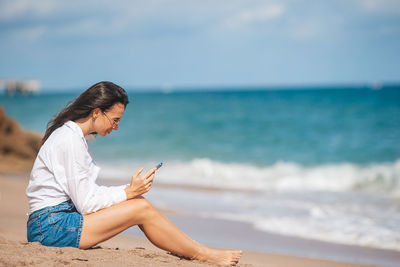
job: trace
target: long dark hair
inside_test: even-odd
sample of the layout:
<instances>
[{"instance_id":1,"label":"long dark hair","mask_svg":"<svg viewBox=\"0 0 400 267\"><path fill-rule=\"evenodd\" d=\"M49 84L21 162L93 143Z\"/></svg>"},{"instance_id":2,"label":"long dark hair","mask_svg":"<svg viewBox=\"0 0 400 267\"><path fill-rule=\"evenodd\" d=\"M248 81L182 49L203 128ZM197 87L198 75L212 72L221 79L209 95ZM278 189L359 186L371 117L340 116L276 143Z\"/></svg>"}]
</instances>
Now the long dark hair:
<instances>
[{"instance_id":1,"label":"long dark hair","mask_svg":"<svg viewBox=\"0 0 400 267\"><path fill-rule=\"evenodd\" d=\"M45 134L42 140L43 145L53 131L62 126L66 122L70 120L74 121L78 119L87 117L95 108L99 108L105 112L115 104L118 103L122 103L125 107L129 103L127 95L125 90L119 86L111 82L103 81L93 85L81 94L71 103L66 106L55 118L48 122Z\"/></svg>"}]
</instances>

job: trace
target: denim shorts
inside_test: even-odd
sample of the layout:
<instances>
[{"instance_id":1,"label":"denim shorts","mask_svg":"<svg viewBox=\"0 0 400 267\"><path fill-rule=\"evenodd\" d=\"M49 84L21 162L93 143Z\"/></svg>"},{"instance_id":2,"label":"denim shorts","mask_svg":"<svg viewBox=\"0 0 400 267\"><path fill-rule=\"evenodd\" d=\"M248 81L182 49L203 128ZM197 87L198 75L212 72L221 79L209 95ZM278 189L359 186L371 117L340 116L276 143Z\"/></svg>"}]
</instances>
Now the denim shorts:
<instances>
[{"instance_id":1,"label":"denim shorts","mask_svg":"<svg viewBox=\"0 0 400 267\"><path fill-rule=\"evenodd\" d=\"M71 200L69 200L56 205L43 208L30 214L27 224L27 238L29 242L39 242L43 245L57 247L75 247L79 248L80 241L83 224L83 217L76 209Z\"/></svg>"}]
</instances>

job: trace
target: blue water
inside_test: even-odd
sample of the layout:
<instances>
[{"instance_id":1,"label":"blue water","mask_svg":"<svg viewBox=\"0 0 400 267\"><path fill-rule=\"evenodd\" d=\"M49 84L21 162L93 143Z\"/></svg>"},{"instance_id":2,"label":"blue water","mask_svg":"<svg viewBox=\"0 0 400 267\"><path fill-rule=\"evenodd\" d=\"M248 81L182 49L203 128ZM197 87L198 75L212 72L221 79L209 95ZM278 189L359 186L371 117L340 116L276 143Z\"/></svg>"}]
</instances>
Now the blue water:
<instances>
[{"instance_id":1,"label":"blue water","mask_svg":"<svg viewBox=\"0 0 400 267\"><path fill-rule=\"evenodd\" d=\"M105 140L97 141L92 148L100 159L117 160L124 158L140 159L185 160L199 158L206 158L223 162L236 162L256 164L260 166L271 164L281 161L294 162L310 166L318 164L348 162L362 164L377 162L392 162L400 158L400 89L369 90L365 89L331 89L325 90L238 91L208 92L145 93L141 92L129 92L131 102L128 106L120 125L119 130ZM65 93L61 94L43 94L30 98L25 97L7 98L3 95L0 99L0 104L5 106L7 114L19 120L25 128L43 133L48 120L77 95L77 93Z\"/></svg>"},{"instance_id":2,"label":"blue water","mask_svg":"<svg viewBox=\"0 0 400 267\"><path fill-rule=\"evenodd\" d=\"M152 92L128 91L130 102L120 123L119 130L104 138L99 137L91 146L92 155L102 168L101 178L129 183L129 177L140 167L150 168L161 161L165 164L157 173L155 187L147 196L158 206L176 209L188 213L193 209L202 216L250 222L257 230L332 242L400 250L400 87L390 86L380 90L345 88L302 88L295 90L250 90L246 88L233 90ZM27 129L43 133L49 120L78 95L78 90L65 93L43 93L30 97L12 97L0 96L0 105L4 106L8 115L16 119ZM187 191L178 187L173 190L163 190L161 184L178 185L189 185L193 188L217 188L225 191Z\"/></svg>"}]
</instances>

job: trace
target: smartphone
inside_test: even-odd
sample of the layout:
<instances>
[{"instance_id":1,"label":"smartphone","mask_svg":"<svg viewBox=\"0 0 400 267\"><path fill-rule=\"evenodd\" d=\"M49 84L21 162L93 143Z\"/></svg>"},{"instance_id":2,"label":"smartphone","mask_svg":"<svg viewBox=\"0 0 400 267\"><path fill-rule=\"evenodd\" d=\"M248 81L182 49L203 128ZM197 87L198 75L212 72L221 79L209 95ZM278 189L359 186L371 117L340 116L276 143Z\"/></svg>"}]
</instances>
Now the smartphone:
<instances>
[{"instance_id":1,"label":"smartphone","mask_svg":"<svg viewBox=\"0 0 400 267\"><path fill-rule=\"evenodd\" d=\"M157 171L163 164L161 161L159 164L155 166L156 168Z\"/></svg>"}]
</instances>

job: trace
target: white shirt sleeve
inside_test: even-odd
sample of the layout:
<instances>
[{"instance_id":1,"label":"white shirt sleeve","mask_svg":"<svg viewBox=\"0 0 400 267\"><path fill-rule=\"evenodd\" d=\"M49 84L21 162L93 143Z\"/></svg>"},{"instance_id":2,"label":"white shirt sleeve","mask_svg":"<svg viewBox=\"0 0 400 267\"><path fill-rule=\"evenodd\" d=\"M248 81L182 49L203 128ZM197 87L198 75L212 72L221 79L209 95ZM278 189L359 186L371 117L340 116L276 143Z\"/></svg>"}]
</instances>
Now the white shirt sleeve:
<instances>
[{"instance_id":1,"label":"white shirt sleeve","mask_svg":"<svg viewBox=\"0 0 400 267\"><path fill-rule=\"evenodd\" d=\"M100 186L96 184L96 181L100 168L96 166L90 154L87 149L83 139L70 137L70 140L66 140L51 148L49 158L55 179L64 190L66 194L70 197L78 212L82 214L88 214L113 205L126 200L126 194L124 189L127 185L119 186Z\"/></svg>"}]
</instances>

